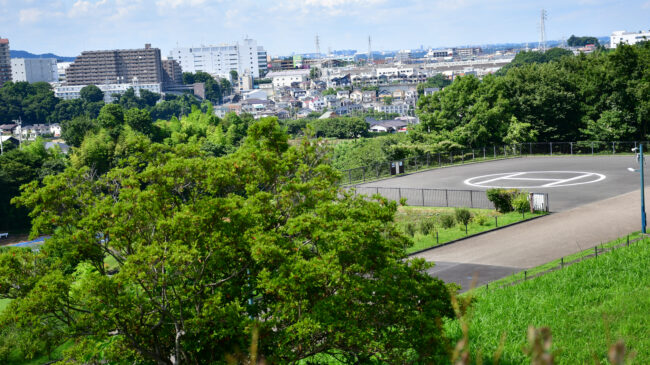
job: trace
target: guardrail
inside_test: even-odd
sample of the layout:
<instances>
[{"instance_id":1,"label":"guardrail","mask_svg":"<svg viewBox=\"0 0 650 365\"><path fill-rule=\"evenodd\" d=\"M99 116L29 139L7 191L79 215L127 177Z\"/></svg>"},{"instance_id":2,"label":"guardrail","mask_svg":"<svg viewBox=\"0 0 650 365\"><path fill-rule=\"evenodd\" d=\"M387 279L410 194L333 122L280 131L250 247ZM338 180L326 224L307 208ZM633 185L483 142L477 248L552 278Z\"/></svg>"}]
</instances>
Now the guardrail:
<instances>
[{"instance_id":1,"label":"guardrail","mask_svg":"<svg viewBox=\"0 0 650 365\"><path fill-rule=\"evenodd\" d=\"M586 155L602 155L631 154L633 149L640 143L648 144L648 142L630 141L612 142L582 141L580 142L539 142L454 150L448 152L434 153L427 153L420 155L392 161L380 162L372 165L342 170L342 185L349 185L363 183L397 175L429 169L475 162L530 156Z\"/></svg>"}]
</instances>

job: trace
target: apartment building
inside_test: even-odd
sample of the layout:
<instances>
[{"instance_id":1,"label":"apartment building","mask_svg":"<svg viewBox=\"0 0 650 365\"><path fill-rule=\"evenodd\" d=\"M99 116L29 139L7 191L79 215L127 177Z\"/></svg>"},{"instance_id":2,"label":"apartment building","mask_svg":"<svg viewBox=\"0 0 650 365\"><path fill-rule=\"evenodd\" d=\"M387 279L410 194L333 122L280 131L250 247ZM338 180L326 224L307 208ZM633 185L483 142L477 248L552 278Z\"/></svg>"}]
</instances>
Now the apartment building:
<instances>
[{"instance_id":1,"label":"apartment building","mask_svg":"<svg viewBox=\"0 0 650 365\"><path fill-rule=\"evenodd\" d=\"M98 51L85 51L66 69L66 85L89 85L133 83L154 84L163 82L163 72L160 49L152 47L147 43L143 49L114 50Z\"/></svg>"},{"instance_id":2,"label":"apartment building","mask_svg":"<svg viewBox=\"0 0 650 365\"><path fill-rule=\"evenodd\" d=\"M9 44L9 40L4 38L0 38L0 88L6 82L12 80L11 68L10 53Z\"/></svg>"},{"instance_id":3,"label":"apartment building","mask_svg":"<svg viewBox=\"0 0 650 365\"><path fill-rule=\"evenodd\" d=\"M267 54L263 47L257 45L257 41L250 39L244 39L241 43L229 44L217 46L208 46L176 48L171 51L169 58L177 61L184 72L190 72L194 73L200 71L208 73L214 76L225 78L230 78L230 71L236 71L240 76L247 70L254 78L258 78L265 74L267 70Z\"/></svg>"},{"instance_id":4,"label":"apartment building","mask_svg":"<svg viewBox=\"0 0 650 365\"><path fill-rule=\"evenodd\" d=\"M179 63L175 60L171 59L163 60L162 59L163 77L163 82L164 86L168 86L181 85L182 83L182 69Z\"/></svg>"}]
</instances>

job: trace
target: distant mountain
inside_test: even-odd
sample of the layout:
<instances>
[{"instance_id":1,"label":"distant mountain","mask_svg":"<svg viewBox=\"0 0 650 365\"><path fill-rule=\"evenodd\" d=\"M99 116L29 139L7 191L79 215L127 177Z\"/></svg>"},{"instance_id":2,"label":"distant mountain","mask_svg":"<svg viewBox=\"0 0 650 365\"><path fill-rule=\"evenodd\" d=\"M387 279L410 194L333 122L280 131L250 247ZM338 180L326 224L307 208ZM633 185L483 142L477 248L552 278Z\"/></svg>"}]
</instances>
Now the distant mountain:
<instances>
[{"instance_id":1,"label":"distant mountain","mask_svg":"<svg viewBox=\"0 0 650 365\"><path fill-rule=\"evenodd\" d=\"M75 59L75 57L66 57L58 56L54 54L50 53L42 54L33 54L29 52L20 50L10 50L10 57L13 58L55 58L59 62L73 62Z\"/></svg>"}]
</instances>

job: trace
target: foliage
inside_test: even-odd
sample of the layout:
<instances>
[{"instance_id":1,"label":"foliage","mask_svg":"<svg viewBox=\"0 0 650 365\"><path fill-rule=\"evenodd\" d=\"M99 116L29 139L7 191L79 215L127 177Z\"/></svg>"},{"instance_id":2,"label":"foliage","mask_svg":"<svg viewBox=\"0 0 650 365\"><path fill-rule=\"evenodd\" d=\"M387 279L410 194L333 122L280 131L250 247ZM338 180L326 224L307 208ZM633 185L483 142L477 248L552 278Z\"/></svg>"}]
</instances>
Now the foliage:
<instances>
[{"instance_id":1,"label":"foliage","mask_svg":"<svg viewBox=\"0 0 650 365\"><path fill-rule=\"evenodd\" d=\"M416 231L416 227L414 223L410 222L409 222L404 225L404 228L405 232L408 236L412 237L415 235Z\"/></svg>"},{"instance_id":2,"label":"foliage","mask_svg":"<svg viewBox=\"0 0 650 365\"><path fill-rule=\"evenodd\" d=\"M442 73L440 73L433 76L434 77L427 78L426 82L418 84L416 87L417 92L419 96L423 96L425 88L437 88L442 89L452 83L450 79L449 81Z\"/></svg>"},{"instance_id":3,"label":"foliage","mask_svg":"<svg viewBox=\"0 0 650 365\"><path fill-rule=\"evenodd\" d=\"M67 158L57 147L46 151L43 140L38 139L19 149L4 150L4 154L0 155L0 231L25 231L29 229L29 221L26 209L10 205L10 200L19 194L21 185L31 182L39 183L45 177L62 171L68 165Z\"/></svg>"},{"instance_id":4,"label":"foliage","mask_svg":"<svg viewBox=\"0 0 650 365\"><path fill-rule=\"evenodd\" d=\"M340 90L341 89L328 88L322 92L322 94L323 96L328 95L336 95L338 90Z\"/></svg>"},{"instance_id":5,"label":"foliage","mask_svg":"<svg viewBox=\"0 0 650 365\"><path fill-rule=\"evenodd\" d=\"M97 86L93 85L88 85L83 87L80 91L80 99L87 103L99 102L104 100L104 93Z\"/></svg>"},{"instance_id":6,"label":"foliage","mask_svg":"<svg viewBox=\"0 0 650 365\"><path fill-rule=\"evenodd\" d=\"M61 124L61 130L62 128L61 136L69 146L79 147L83 141L84 137L90 132L96 132L99 128L97 121L87 116L77 116L72 119L63 121Z\"/></svg>"},{"instance_id":7,"label":"foliage","mask_svg":"<svg viewBox=\"0 0 650 365\"><path fill-rule=\"evenodd\" d=\"M428 235L435 230L435 223L434 219L424 219L419 222L419 232L423 235Z\"/></svg>"},{"instance_id":8,"label":"foliage","mask_svg":"<svg viewBox=\"0 0 650 365\"><path fill-rule=\"evenodd\" d=\"M488 199L494 204L496 210L501 213L505 213L509 212L513 210L513 203L512 205L513 198L520 192L516 189L493 188L486 190L486 195Z\"/></svg>"},{"instance_id":9,"label":"foliage","mask_svg":"<svg viewBox=\"0 0 650 365\"><path fill-rule=\"evenodd\" d=\"M567 40L567 45L571 47L583 47L587 45L588 44L592 44L597 47L601 46L600 45L598 38L592 36L588 36L576 37L575 35L571 35Z\"/></svg>"},{"instance_id":10,"label":"foliage","mask_svg":"<svg viewBox=\"0 0 650 365\"><path fill-rule=\"evenodd\" d=\"M475 214L472 220L478 224L482 226L484 226L488 224L489 222L489 218L487 215L483 214Z\"/></svg>"},{"instance_id":11,"label":"foliage","mask_svg":"<svg viewBox=\"0 0 650 365\"><path fill-rule=\"evenodd\" d=\"M339 117L337 118L319 119L313 120L308 123L315 133L316 137L328 137L346 139L355 139L361 137L369 136L369 124L363 119L355 117Z\"/></svg>"},{"instance_id":12,"label":"foliage","mask_svg":"<svg viewBox=\"0 0 650 365\"><path fill-rule=\"evenodd\" d=\"M104 129L86 138L73 160L74 166L61 173L27 185L15 202L32 210L33 235L52 234L39 252L30 252L16 264L0 266L0 280L23 281L8 308L0 317L0 327L16 336L0 336L0 346L30 345L22 353L46 352L68 339L75 339L65 361L72 362L184 363L222 363L228 355L250 346L252 328L259 328L259 354L272 363L291 363L320 354L334 354L352 363L434 363L445 357L447 343L440 329L442 318L452 314L448 290L443 283L427 274L428 264L421 260L407 260L404 250L410 243L392 222L398 205L385 200L371 201L342 192L338 189L339 175L329 163L329 151L321 143L305 140L292 148L274 117L251 123L241 145L232 154L213 158L201 149L202 141L225 128L236 137L241 122L231 117L226 121L195 109L188 118L170 121L158 127L171 132L164 143L155 143L124 125L117 141ZM92 146L107 146L116 142L112 167L93 170L77 162L103 153ZM116 272L109 274L103 263L108 256L116 262ZM13 260L11 252L0 254L0 261Z\"/></svg>"},{"instance_id":13,"label":"foliage","mask_svg":"<svg viewBox=\"0 0 650 365\"><path fill-rule=\"evenodd\" d=\"M322 71L317 67L311 67L310 70L309 78L313 80L318 79L321 77L322 73Z\"/></svg>"},{"instance_id":14,"label":"foliage","mask_svg":"<svg viewBox=\"0 0 650 365\"><path fill-rule=\"evenodd\" d=\"M455 220L459 223L465 226L465 230L467 234L467 227L470 222L472 219L472 215L468 208L456 208L454 212Z\"/></svg>"},{"instance_id":15,"label":"foliage","mask_svg":"<svg viewBox=\"0 0 650 365\"><path fill-rule=\"evenodd\" d=\"M514 211L518 212L523 214L530 210L530 203L528 199L528 193L524 191L521 191L516 193L512 199L512 207Z\"/></svg>"},{"instance_id":16,"label":"foliage","mask_svg":"<svg viewBox=\"0 0 650 365\"><path fill-rule=\"evenodd\" d=\"M21 120L26 124L43 123L52 121L51 114L59 101L55 96L50 85L45 82L37 82L33 83L23 82L6 82L0 89L0 115L4 121Z\"/></svg>"},{"instance_id":17,"label":"foliage","mask_svg":"<svg viewBox=\"0 0 650 365\"><path fill-rule=\"evenodd\" d=\"M456 223L456 218L455 214L449 213L443 213L438 217L441 227L446 228L446 229L454 227Z\"/></svg>"}]
</instances>

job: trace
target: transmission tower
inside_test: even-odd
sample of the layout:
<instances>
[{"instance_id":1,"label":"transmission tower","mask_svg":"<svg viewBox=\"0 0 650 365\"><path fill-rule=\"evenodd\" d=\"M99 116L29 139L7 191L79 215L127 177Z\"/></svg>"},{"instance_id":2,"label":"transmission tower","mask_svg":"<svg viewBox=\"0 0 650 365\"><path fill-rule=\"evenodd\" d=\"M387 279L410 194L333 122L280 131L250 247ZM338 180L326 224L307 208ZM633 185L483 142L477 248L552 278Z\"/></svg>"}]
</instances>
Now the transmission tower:
<instances>
[{"instance_id":1,"label":"transmission tower","mask_svg":"<svg viewBox=\"0 0 650 365\"><path fill-rule=\"evenodd\" d=\"M318 35L315 36L316 54L316 60L320 60L321 55L320 52L320 40Z\"/></svg>"},{"instance_id":2,"label":"transmission tower","mask_svg":"<svg viewBox=\"0 0 650 365\"><path fill-rule=\"evenodd\" d=\"M547 14L546 10L542 9L541 11L540 18L540 38L539 47L538 47L541 52L545 52L546 50L546 38L545 25L545 21L547 18Z\"/></svg>"},{"instance_id":3,"label":"transmission tower","mask_svg":"<svg viewBox=\"0 0 650 365\"><path fill-rule=\"evenodd\" d=\"M371 45L371 36L368 36L368 64L373 64L372 50Z\"/></svg>"}]
</instances>

